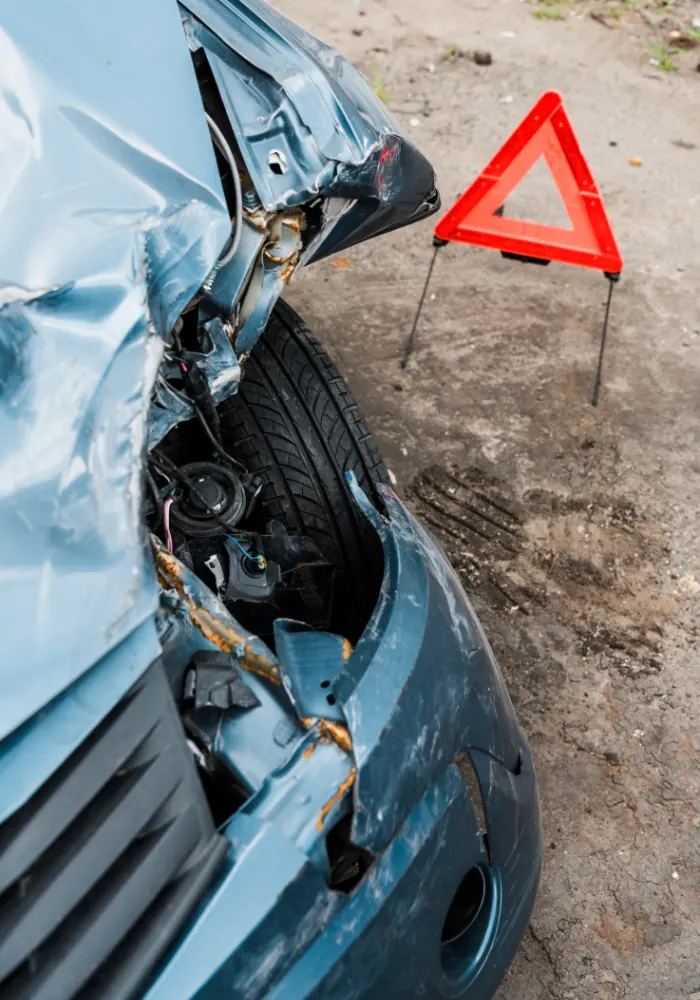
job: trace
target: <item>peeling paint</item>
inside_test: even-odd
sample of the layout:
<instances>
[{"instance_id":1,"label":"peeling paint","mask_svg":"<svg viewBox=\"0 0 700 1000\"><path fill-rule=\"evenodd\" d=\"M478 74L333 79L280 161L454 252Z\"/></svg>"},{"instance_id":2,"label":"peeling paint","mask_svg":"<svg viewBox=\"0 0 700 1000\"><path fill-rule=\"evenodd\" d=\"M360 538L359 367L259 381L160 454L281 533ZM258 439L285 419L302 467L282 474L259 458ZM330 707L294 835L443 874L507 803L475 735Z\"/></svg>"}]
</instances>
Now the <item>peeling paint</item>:
<instances>
[{"instance_id":1,"label":"peeling paint","mask_svg":"<svg viewBox=\"0 0 700 1000\"><path fill-rule=\"evenodd\" d=\"M343 750L347 753L352 752L352 743L350 734L346 726L327 719L320 719L318 722L318 728L322 738L326 737L331 739Z\"/></svg>"},{"instance_id":2,"label":"peeling paint","mask_svg":"<svg viewBox=\"0 0 700 1000\"><path fill-rule=\"evenodd\" d=\"M325 818L331 810L343 797L347 791L351 788L355 781L356 775L356 769L353 767L350 775L339 787L335 793L324 805L317 821L317 827L319 830L323 829Z\"/></svg>"},{"instance_id":3,"label":"peeling paint","mask_svg":"<svg viewBox=\"0 0 700 1000\"><path fill-rule=\"evenodd\" d=\"M330 741L334 743L347 753L351 753L352 749L352 743L349 731L346 726L323 718L303 717L299 720L305 728L310 729L317 726L320 741Z\"/></svg>"}]
</instances>

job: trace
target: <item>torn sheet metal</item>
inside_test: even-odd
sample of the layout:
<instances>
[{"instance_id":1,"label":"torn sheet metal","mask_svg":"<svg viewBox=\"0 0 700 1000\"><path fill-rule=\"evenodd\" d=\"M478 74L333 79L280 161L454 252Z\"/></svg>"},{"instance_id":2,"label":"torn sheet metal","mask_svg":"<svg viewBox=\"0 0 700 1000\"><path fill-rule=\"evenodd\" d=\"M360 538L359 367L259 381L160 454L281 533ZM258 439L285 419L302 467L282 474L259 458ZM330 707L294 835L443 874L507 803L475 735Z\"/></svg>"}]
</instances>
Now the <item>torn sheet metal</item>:
<instances>
[{"instance_id":1,"label":"torn sheet metal","mask_svg":"<svg viewBox=\"0 0 700 1000\"><path fill-rule=\"evenodd\" d=\"M261 0L185 0L181 7L189 13L188 34L206 48L213 71L251 175L260 179L259 195L269 211L310 200L335 173L336 164L356 166L365 162L373 151L381 146L385 135L398 134L398 128L359 72L331 48Z\"/></svg>"},{"instance_id":2,"label":"torn sheet metal","mask_svg":"<svg viewBox=\"0 0 700 1000\"><path fill-rule=\"evenodd\" d=\"M485 846L468 792L454 764L448 766L419 800L391 842L349 897L328 890L319 877L319 872L287 837L281 836L275 824L263 824L251 816L239 815L231 830L235 856L240 859L153 986L145 1000L182 1000L195 995L205 1000L217 1000L223 991L246 1000L329 1000L373 1000L381 996L417 999L444 995L445 978L438 944L446 913L461 878L473 865L488 865ZM497 879L492 899L493 931L470 975L474 990L460 990L464 997L484 998L492 996L507 964L511 960L529 918L539 873L540 835L535 801L528 816L519 811L517 829L506 823L515 847ZM498 821L505 821L513 805L504 799ZM522 805L534 788L530 778L524 783ZM245 921L241 920L240 898L246 899Z\"/></svg>"},{"instance_id":3,"label":"torn sheet metal","mask_svg":"<svg viewBox=\"0 0 700 1000\"><path fill-rule=\"evenodd\" d=\"M372 999L379 995L430 996L445 985L436 946L450 899L466 867L489 861L468 790L451 759L469 748L479 778L504 903L492 946L510 956L529 914L539 869L539 824L532 766L496 665L468 603L439 550L390 491L384 491L385 517L354 487L356 497L382 537L387 568L379 604L355 652L335 637L315 638L306 672L299 638L284 637L277 655L237 623L202 582L159 545L153 562L140 524L144 449L192 411L179 392L159 383L155 411L148 409L168 332L202 286L225 312L207 327L212 348L195 358L219 399L238 385L238 352L252 348L280 291L305 252L304 261L425 215L437 206L431 168L395 128L365 82L339 56L257 0L188 0L185 25L193 52L203 46L235 128L252 187L260 191L263 208L248 206L238 261L214 267L231 227L178 8L168 0L111 0L94 8L69 0L34 17L8 9L0 35L3 248L0 260L0 604L3 609L2 714L3 760L0 794L5 812L18 809L157 656L158 645L198 765L228 768L239 797L225 826L231 846L226 873L201 906L149 990L148 1000L233 997ZM351 896L328 888L327 834L340 819L347 827L352 812L352 841L376 855L374 863ZM185 683L194 655L217 650L217 666L231 664L230 682L220 672L204 693ZM32 771L28 763L43 738L54 746ZM478 969L488 990L504 963Z\"/></svg>"},{"instance_id":4,"label":"torn sheet metal","mask_svg":"<svg viewBox=\"0 0 700 1000\"><path fill-rule=\"evenodd\" d=\"M243 808L244 813L263 817L283 811L301 849L313 852L329 824L348 808L354 765L348 729L336 720L344 717L337 711L328 718L331 708L325 697L315 718L301 717L300 708L288 695L289 687L283 666L264 642L241 627L221 602L199 578L154 540L156 567L163 592L160 622L163 661L173 689L184 693L186 728L208 752L226 765L250 798ZM220 666L230 657L232 684L238 680L237 669L251 698L244 711L239 703L221 707L217 704L191 705L193 692L189 677L197 663L202 661L201 650L226 654L215 662ZM337 639L338 655L343 662L344 640ZM328 863L322 854L319 863Z\"/></svg>"},{"instance_id":5,"label":"torn sheet metal","mask_svg":"<svg viewBox=\"0 0 700 1000\"><path fill-rule=\"evenodd\" d=\"M281 683L279 666L273 653L259 638L241 627L230 614L220 599L212 593L193 572L186 567L171 553L164 549L157 539L152 538L158 577L177 620L185 625L190 633L196 631L212 646L234 657L241 668L251 674L261 676L278 687ZM173 625L164 614L165 635L162 643L171 642ZM181 658L187 654L178 648L178 654Z\"/></svg>"},{"instance_id":6,"label":"torn sheet metal","mask_svg":"<svg viewBox=\"0 0 700 1000\"><path fill-rule=\"evenodd\" d=\"M438 947L445 916L463 874L476 864L488 873L487 930L460 983L461 996L491 997L524 932L537 889L541 855L541 835L534 769L499 672L468 602L441 551L388 488L381 490L386 515L375 510L350 476L354 496L382 537L386 566L384 584L375 613L355 650L341 644L324 649L330 637L318 633L319 649L304 649L311 636L295 623L278 623L276 642L282 686L301 709L312 696L326 666L333 690L347 715L350 732L346 753L329 739L329 722L303 718L311 731L226 826L234 848L231 871L147 996L147 1000L183 1000L190 995L215 1000L224 989L247 1000L327 1000L371 1000L380 995L416 998L439 995L446 980ZM322 833L353 804L352 843L374 849L375 861L349 896L328 890L318 879L324 865ZM469 748L482 794L487 830L483 831L471 791L454 762L455 752ZM319 786L333 770L337 787L319 810ZM307 785L316 766L324 773ZM248 900L244 915L238 902Z\"/></svg>"},{"instance_id":7,"label":"torn sheet metal","mask_svg":"<svg viewBox=\"0 0 700 1000\"><path fill-rule=\"evenodd\" d=\"M237 390L241 375L239 358L250 351L264 331L275 304L292 277L300 259L305 219L300 211L273 214L265 212L257 202L257 207L244 207L242 235L238 251L226 265L213 268L204 286L213 303L231 318L214 317L202 325L212 345L207 353L187 351L183 355L184 361L194 362L207 377L213 400L218 405ZM194 410L185 397L173 388L169 380L179 377L179 359L174 357L162 366L149 416L149 448L155 447L174 426L194 416Z\"/></svg>"},{"instance_id":8,"label":"torn sheet metal","mask_svg":"<svg viewBox=\"0 0 700 1000\"><path fill-rule=\"evenodd\" d=\"M0 738L49 701L155 611L158 593L141 521L141 472L149 398L162 352L162 338L208 274L231 229L191 61L176 7L168 0L111 0L95 5L69 0L60 6L42 3L31 18L21 5L5 4L0 39L0 133L3 150L0 160L0 484L0 604L3 610L3 652L0 663L3 708ZM121 30L129 22L139 30Z\"/></svg>"},{"instance_id":9,"label":"torn sheet metal","mask_svg":"<svg viewBox=\"0 0 700 1000\"><path fill-rule=\"evenodd\" d=\"M257 821L272 823L322 868L328 874L328 860L325 850L325 834L332 823L349 810L350 800L347 794L351 789L356 774L352 759L332 742L319 741L316 732L311 732L304 743L299 745L284 767L271 774L256 796L248 800L226 828L235 845L237 819L238 815L253 816Z\"/></svg>"},{"instance_id":10,"label":"torn sheet metal","mask_svg":"<svg viewBox=\"0 0 700 1000\"><path fill-rule=\"evenodd\" d=\"M184 0L181 7L191 49L205 53L249 174L266 211L274 212L323 200L317 229L310 233L302 258L305 264L385 231L417 221L437 210L440 203L432 167L411 142L401 136L397 125L361 74L336 52L261 0Z\"/></svg>"},{"instance_id":11,"label":"torn sheet metal","mask_svg":"<svg viewBox=\"0 0 700 1000\"><path fill-rule=\"evenodd\" d=\"M240 299L250 279L254 267L259 258L263 248L269 237L269 227L272 217L257 204L251 211L244 203L242 216L243 222L240 242L238 250L227 264L221 267L215 267L207 279L209 293L214 302L224 310L230 311Z\"/></svg>"},{"instance_id":12,"label":"torn sheet metal","mask_svg":"<svg viewBox=\"0 0 700 1000\"><path fill-rule=\"evenodd\" d=\"M285 619L277 619L274 624L275 646L279 658L283 684L300 717L322 717L344 723L345 718L335 695L334 682L349 654L349 644L347 639L330 633L316 631L304 623Z\"/></svg>"},{"instance_id":13,"label":"torn sheet metal","mask_svg":"<svg viewBox=\"0 0 700 1000\"><path fill-rule=\"evenodd\" d=\"M301 235L304 225L304 220L301 214L286 213L274 216L268 227L265 242L254 265L249 285L240 304L239 329L236 340L236 349L241 356L251 350L265 329L274 305L291 279L299 262L302 245Z\"/></svg>"},{"instance_id":14,"label":"torn sheet metal","mask_svg":"<svg viewBox=\"0 0 700 1000\"><path fill-rule=\"evenodd\" d=\"M183 352L184 362L195 363L206 376L214 402L217 406L237 390L241 375L239 360L233 346L234 330L231 323L216 316L203 325L211 346L207 353L188 351ZM169 378L180 378L179 361L174 358L161 365L149 411L148 430L148 449L154 448L174 426L183 421L194 418L194 410L187 397L170 385Z\"/></svg>"}]
</instances>

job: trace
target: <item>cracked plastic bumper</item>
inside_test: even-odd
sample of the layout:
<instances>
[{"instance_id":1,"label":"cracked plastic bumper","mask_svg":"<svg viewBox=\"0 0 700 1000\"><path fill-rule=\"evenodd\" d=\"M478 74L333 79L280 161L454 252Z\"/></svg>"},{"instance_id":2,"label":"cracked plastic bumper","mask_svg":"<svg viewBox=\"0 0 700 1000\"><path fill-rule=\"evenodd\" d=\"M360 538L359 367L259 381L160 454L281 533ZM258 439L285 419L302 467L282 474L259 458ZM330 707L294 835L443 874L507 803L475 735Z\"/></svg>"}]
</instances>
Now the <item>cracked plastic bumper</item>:
<instances>
[{"instance_id":1,"label":"cracked plastic bumper","mask_svg":"<svg viewBox=\"0 0 700 1000\"><path fill-rule=\"evenodd\" d=\"M439 548L388 489L383 492L386 516L379 514L352 483L356 498L382 537L386 567L381 596L373 617L336 686L351 733L356 770L352 840L373 853L377 860L350 897L330 890L317 863L273 823L256 818L254 811L233 818L228 830L232 843L230 870L149 992L148 1000L243 998L365 1000L381 996L489 998L506 971L529 918L537 889L541 859L539 808L532 761L495 660L466 596ZM478 923L463 935L441 946L441 935L449 907L464 876L476 866L488 884ZM469 790L453 758L468 752L480 785L486 838Z\"/></svg>"}]
</instances>

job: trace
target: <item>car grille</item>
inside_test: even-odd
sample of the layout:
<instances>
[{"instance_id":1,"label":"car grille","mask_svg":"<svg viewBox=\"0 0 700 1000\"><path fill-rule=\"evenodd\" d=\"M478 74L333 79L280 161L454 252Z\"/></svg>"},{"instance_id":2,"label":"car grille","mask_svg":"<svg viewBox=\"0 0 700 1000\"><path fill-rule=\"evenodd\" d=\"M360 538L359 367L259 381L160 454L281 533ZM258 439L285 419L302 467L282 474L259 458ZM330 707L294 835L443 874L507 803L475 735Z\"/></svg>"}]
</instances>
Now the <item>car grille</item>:
<instances>
[{"instance_id":1,"label":"car grille","mask_svg":"<svg viewBox=\"0 0 700 1000\"><path fill-rule=\"evenodd\" d=\"M162 667L156 662L110 714L25 805L0 826L0 999L14 1000L126 1000L140 995L162 958L211 883L225 855L227 840L216 832Z\"/></svg>"}]
</instances>

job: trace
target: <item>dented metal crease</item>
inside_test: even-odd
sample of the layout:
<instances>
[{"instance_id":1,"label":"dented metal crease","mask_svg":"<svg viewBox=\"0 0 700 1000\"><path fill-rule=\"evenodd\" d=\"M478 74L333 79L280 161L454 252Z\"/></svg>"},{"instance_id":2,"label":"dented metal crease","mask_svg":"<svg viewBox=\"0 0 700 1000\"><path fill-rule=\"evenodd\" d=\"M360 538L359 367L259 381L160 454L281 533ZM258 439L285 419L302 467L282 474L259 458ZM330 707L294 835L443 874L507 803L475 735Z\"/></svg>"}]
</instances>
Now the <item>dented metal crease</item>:
<instances>
[{"instance_id":1,"label":"dented metal crease","mask_svg":"<svg viewBox=\"0 0 700 1000\"><path fill-rule=\"evenodd\" d=\"M0 524L0 604L5 612L0 678L4 698L0 740L28 720L43 731L68 692L87 692L69 747L77 746L93 721L102 717L158 653L151 623L157 615L162 660L172 681L181 676L197 649L219 649L243 667L260 705L245 713L206 707L187 726L235 775L250 797L225 826L232 846L229 870L147 994L149 1000L226 995L283 1000L354 997L368 968L378 995L430 993L433 951L459 870L486 858L471 801L452 758L468 748L482 787L491 848L504 883L536 885L539 839L532 764L495 663L470 607L432 539L421 531L391 491L383 491L384 517L353 484L354 496L382 538L387 568L378 606L355 651L343 643L332 685L343 721L298 712L287 695L294 683L299 706L312 700L289 668L235 622L211 593L158 545L154 560L142 526L141 477L144 450L192 411L161 383L155 395L164 417L149 409L157 372L172 325L209 278L211 296L237 324L234 349L224 324L211 330L221 354L198 358L224 394L235 390L239 371L295 266L329 250L328 235L342 230L358 199L373 198L387 214L409 150L363 80L337 54L258 0L187 0L184 22L192 51L204 47L263 209L244 214L241 248L228 267L216 263L230 233L230 219L178 11L168 0L109 0L91 7L71 0L34 18L7 5L0 34L0 126L7 141L0 167ZM352 841L376 855L376 863L351 898L329 890L325 833L352 809ZM298 206L321 194L320 228L304 248ZM504 934L527 918L529 897L504 894ZM411 960L404 969L391 968L391 934L411 941ZM115 680L101 700L90 686L107 673ZM56 765L51 757L31 776L39 783ZM379 918L389 897L394 917L389 928ZM107 18L139 31L106 32Z\"/></svg>"},{"instance_id":2,"label":"dented metal crease","mask_svg":"<svg viewBox=\"0 0 700 1000\"><path fill-rule=\"evenodd\" d=\"M140 474L150 395L162 351L163 337L207 276L231 228L177 9L165 0L115 0L87 9L75 0L29 19L21 6L5 6L0 42L0 124L5 144L0 166L0 227L0 524L0 604L3 608L3 655L0 662L3 709L0 739L58 694L155 612L159 594L141 522ZM108 17L119 23L139 23L139 32L105 32ZM79 20L81 32L64 30L72 16Z\"/></svg>"}]
</instances>

